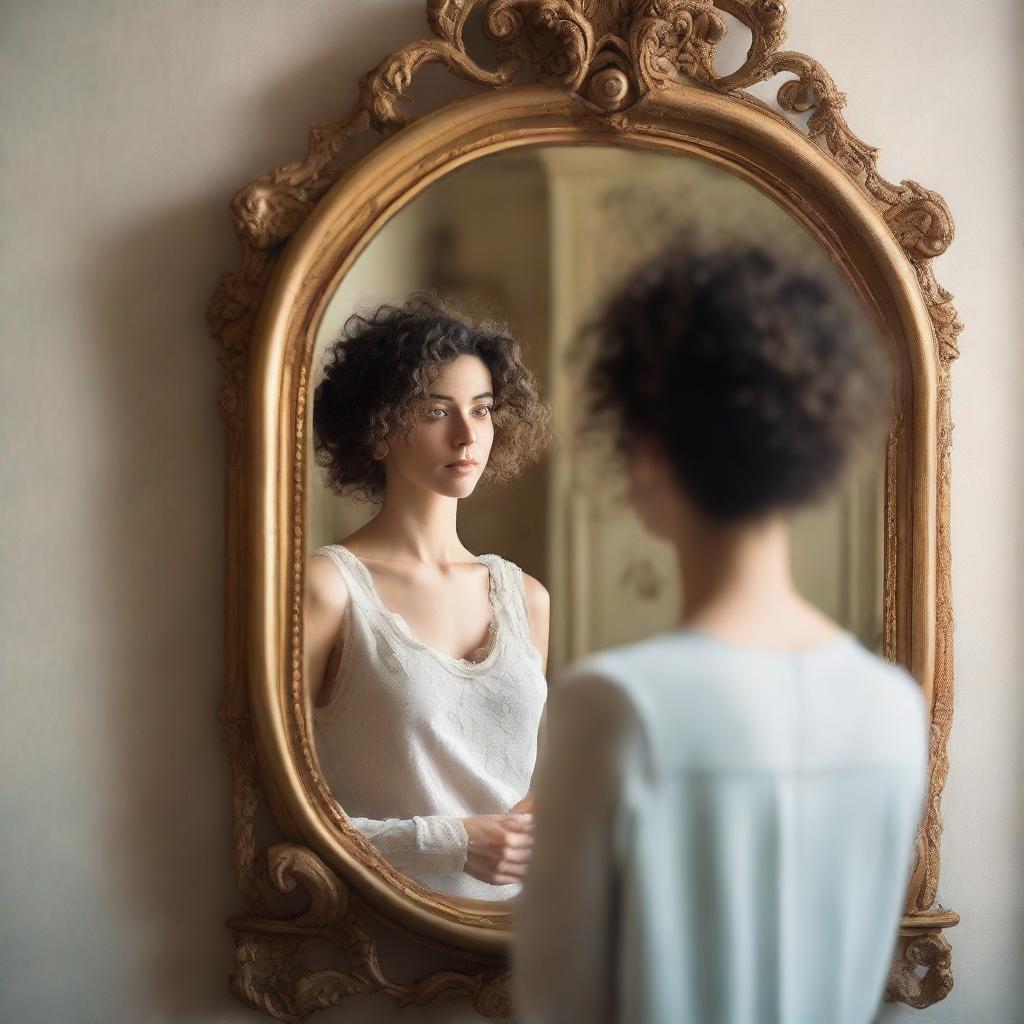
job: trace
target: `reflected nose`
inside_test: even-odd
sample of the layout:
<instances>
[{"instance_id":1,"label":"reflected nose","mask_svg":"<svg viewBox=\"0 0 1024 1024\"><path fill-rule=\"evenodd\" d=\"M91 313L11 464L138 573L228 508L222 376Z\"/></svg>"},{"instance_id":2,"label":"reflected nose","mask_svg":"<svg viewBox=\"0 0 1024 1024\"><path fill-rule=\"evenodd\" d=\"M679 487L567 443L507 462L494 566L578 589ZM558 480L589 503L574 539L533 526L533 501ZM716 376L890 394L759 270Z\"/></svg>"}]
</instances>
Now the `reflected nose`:
<instances>
[{"instance_id":1,"label":"reflected nose","mask_svg":"<svg viewBox=\"0 0 1024 1024\"><path fill-rule=\"evenodd\" d=\"M463 415L459 416L458 428L455 434L454 445L457 448L469 447L476 442L476 433L470 420Z\"/></svg>"}]
</instances>

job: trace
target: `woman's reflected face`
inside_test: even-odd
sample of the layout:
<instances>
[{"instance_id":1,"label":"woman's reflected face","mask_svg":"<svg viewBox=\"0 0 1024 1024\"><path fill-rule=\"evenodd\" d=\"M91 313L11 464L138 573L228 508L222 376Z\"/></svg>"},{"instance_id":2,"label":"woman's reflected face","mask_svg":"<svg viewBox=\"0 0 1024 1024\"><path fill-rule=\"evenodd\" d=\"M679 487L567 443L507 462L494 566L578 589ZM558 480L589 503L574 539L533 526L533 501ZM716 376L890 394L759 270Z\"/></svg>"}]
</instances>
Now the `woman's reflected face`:
<instances>
[{"instance_id":1,"label":"woman's reflected face","mask_svg":"<svg viewBox=\"0 0 1024 1024\"><path fill-rule=\"evenodd\" d=\"M414 427L408 434L389 442L383 461L389 491L399 477L420 487L453 498L465 498L473 492L487 464L494 437L494 431L491 411L494 404L492 377L486 365L478 356L462 355L444 366L440 375L432 384L429 396L423 403Z\"/></svg>"}]
</instances>

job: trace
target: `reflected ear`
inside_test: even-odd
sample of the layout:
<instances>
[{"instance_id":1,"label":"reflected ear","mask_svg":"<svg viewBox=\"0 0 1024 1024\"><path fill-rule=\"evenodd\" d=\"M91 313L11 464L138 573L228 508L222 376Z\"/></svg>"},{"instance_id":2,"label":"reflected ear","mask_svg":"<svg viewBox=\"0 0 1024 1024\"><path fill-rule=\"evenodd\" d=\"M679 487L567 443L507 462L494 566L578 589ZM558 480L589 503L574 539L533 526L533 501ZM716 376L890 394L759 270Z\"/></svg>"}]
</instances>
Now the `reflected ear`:
<instances>
[{"instance_id":1,"label":"reflected ear","mask_svg":"<svg viewBox=\"0 0 1024 1024\"><path fill-rule=\"evenodd\" d=\"M381 461L386 457L389 451L388 445L384 442L378 442L374 450L373 456L376 461Z\"/></svg>"}]
</instances>

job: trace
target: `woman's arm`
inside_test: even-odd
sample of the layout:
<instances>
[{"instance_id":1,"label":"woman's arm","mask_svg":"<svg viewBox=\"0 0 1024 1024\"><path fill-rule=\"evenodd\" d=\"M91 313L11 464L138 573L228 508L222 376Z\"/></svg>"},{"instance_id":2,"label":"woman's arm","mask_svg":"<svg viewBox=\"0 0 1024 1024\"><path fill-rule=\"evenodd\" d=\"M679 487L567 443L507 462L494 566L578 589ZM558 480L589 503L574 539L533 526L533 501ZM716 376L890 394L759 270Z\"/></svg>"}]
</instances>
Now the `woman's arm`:
<instances>
[{"instance_id":1,"label":"woman's arm","mask_svg":"<svg viewBox=\"0 0 1024 1024\"><path fill-rule=\"evenodd\" d=\"M624 723L630 720L627 702L620 689L602 678L582 676L564 677L555 684L548 706L546 743L535 778L534 851L518 906L514 952L518 1002L523 1024L567 1024L584 1021L591 1024L615 1020L615 932L619 867L613 834L620 814L620 764Z\"/></svg>"},{"instance_id":2,"label":"woman's arm","mask_svg":"<svg viewBox=\"0 0 1024 1024\"><path fill-rule=\"evenodd\" d=\"M371 843L391 865L402 871L435 874L463 872L491 885L501 885L520 882L525 872L532 844L532 826L529 815L511 813L473 816L463 818L437 815L400 819L349 818L351 822Z\"/></svg>"},{"instance_id":3,"label":"woman's arm","mask_svg":"<svg viewBox=\"0 0 1024 1024\"><path fill-rule=\"evenodd\" d=\"M468 842L466 829L458 817L432 815L405 819L375 819L355 817L348 819L391 865L401 871L420 873L457 873L463 871L466 862Z\"/></svg>"},{"instance_id":4,"label":"woman's arm","mask_svg":"<svg viewBox=\"0 0 1024 1024\"><path fill-rule=\"evenodd\" d=\"M523 579L527 616L527 622L531 641L541 655L542 663L542 670L546 672L548 657L550 622L550 595L544 586L537 580L524 572ZM512 812L533 813L533 778L527 795L512 808ZM546 715L546 703L538 726L537 749L539 753L543 745Z\"/></svg>"},{"instance_id":5,"label":"woman's arm","mask_svg":"<svg viewBox=\"0 0 1024 1024\"><path fill-rule=\"evenodd\" d=\"M542 666L546 672L548 654L550 621L550 596L545 587L536 579L524 573L523 578L526 600L528 624L532 642L542 656Z\"/></svg>"},{"instance_id":6,"label":"woman's arm","mask_svg":"<svg viewBox=\"0 0 1024 1024\"><path fill-rule=\"evenodd\" d=\"M328 665L335 664L340 656L342 631L349 604L349 591L345 580L327 557L315 556L309 562L305 587L303 625L305 662L304 695L307 724L312 735L312 708L326 702L331 695L325 688Z\"/></svg>"}]
</instances>

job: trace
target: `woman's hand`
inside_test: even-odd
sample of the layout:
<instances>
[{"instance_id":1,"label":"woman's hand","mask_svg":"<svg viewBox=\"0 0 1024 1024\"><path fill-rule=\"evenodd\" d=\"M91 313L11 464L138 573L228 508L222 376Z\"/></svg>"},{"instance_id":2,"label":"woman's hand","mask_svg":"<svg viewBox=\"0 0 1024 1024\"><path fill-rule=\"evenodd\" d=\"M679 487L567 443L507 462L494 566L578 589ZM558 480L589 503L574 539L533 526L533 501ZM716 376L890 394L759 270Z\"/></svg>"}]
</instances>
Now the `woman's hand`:
<instances>
[{"instance_id":1,"label":"woman's hand","mask_svg":"<svg viewBox=\"0 0 1024 1024\"><path fill-rule=\"evenodd\" d=\"M531 814L510 812L506 814L473 816L461 819L470 840L464 872L482 881L494 885L517 883L524 877L533 843Z\"/></svg>"}]
</instances>

